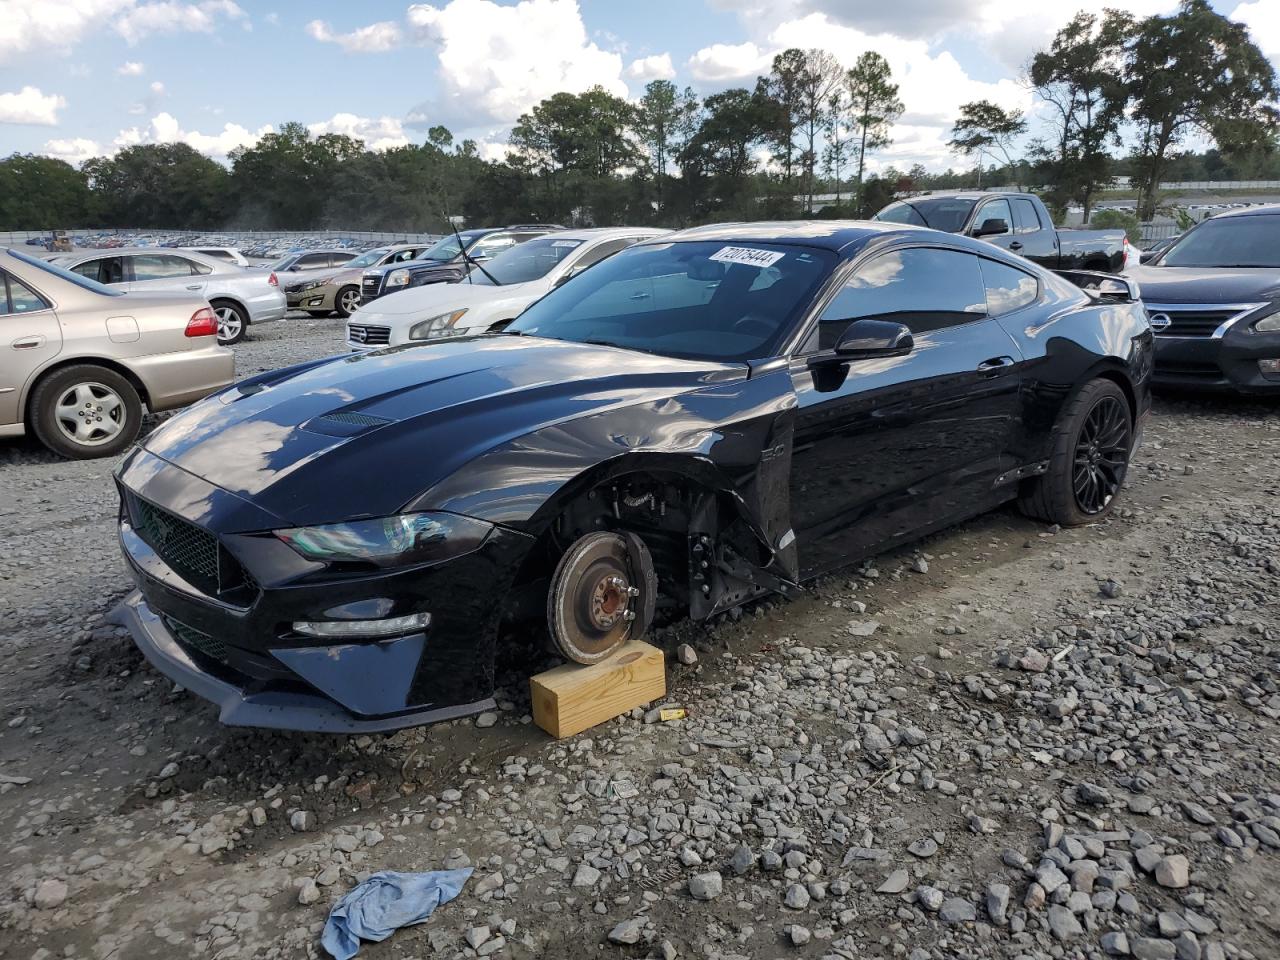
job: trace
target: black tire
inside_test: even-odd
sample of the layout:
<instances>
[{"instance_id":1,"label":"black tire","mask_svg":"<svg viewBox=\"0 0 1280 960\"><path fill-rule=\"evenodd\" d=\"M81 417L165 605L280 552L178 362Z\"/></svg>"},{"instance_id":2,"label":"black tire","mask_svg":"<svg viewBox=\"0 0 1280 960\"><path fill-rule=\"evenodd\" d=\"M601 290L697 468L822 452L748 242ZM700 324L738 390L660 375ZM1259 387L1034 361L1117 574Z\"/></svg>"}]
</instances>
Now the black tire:
<instances>
[{"instance_id":1,"label":"black tire","mask_svg":"<svg viewBox=\"0 0 1280 960\"><path fill-rule=\"evenodd\" d=\"M52 451L70 459L87 459L114 456L133 444L141 428L142 406L138 392L128 380L114 370L93 364L79 364L58 370L38 383L33 391L30 402L30 420L36 436Z\"/></svg>"},{"instance_id":2,"label":"black tire","mask_svg":"<svg viewBox=\"0 0 1280 960\"><path fill-rule=\"evenodd\" d=\"M217 342L223 346L229 346L239 342L245 337L249 323L249 319L244 309L234 302L226 300L213 300L210 305L218 316L218 325Z\"/></svg>"},{"instance_id":3,"label":"black tire","mask_svg":"<svg viewBox=\"0 0 1280 960\"><path fill-rule=\"evenodd\" d=\"M360 299L361 293L360 286L347 286L338 291L334 299L335 310L340 317L345 319L350 316ZM343 304L345 299L347 303Z\"/></svg>"},{"instance_id":4,"label":"black tire","mask_svg":"<svg viewBox=\"0 0 1280 960\"><path fill-rule=\"evenodd\" d=\"M317 319L324 319L330 317L330 311L320 310L308 310L307 312L310 317Z\"/></svg>"},{"instance_id":5,"label":"black tire","mask_svg":"<svg viewBox=\"0 0 1280 960\"><path fill-rule=\"evenodd\" d=\"M1029 482L1019 501L1020 509L1029 516L1064 526L1074 526L1095 522L1109 515L1122 488L1132 451L1133 435L1132 411L1125 392L1112 380L1100 378L1088 381L1066 405L1055 428L1048 470L1044 475Z\"/></svg>"}]
</instances>

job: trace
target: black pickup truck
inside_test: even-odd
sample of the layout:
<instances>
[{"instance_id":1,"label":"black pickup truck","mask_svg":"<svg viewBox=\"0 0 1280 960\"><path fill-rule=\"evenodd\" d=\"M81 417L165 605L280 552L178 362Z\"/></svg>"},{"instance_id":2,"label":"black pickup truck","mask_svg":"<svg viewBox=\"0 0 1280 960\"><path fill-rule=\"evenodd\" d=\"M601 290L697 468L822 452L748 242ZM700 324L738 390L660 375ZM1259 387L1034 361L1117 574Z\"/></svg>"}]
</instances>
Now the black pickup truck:
<instances>
[{"instance_id":1,"label":"black pickup truck","mask_svg":"<svg viewBox=\"0 0 1280 960\"><path fill-rule=\"evenodd\" d=\"M980 238L1009 250L1050 269L1083 270L1118 273L1125 268L1128 242L1123 230L1056 230L1042 200L1030 193L934 193L891 203L876 214L874 220L914 225Z\"/></svg>"}]
</instances>

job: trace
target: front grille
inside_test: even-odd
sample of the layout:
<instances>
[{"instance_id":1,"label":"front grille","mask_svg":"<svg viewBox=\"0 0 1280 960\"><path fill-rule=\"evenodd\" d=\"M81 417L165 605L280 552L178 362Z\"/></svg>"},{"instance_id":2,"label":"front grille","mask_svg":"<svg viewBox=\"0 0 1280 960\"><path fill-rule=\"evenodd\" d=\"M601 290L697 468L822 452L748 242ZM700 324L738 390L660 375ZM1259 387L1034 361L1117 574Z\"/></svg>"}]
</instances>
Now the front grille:
<instances>
[{"instance_id":1,"label":"front grille","mask_svg":"<svg viewBox=\"0 0 1280 960\"><path fill-rule=\"evenodd\" d=\"M195 587L214 596L240 588L257 591L257 584L237 560L221 546L214 535L178 516L130 493L128 497L130 518L135 531L167 565Z\"/></svg>"},{"instance_id":2,"label":"front grille","mask_svg":"<svg viewBox=\"0 0 1280 960\"><path fill-rule=\"evenodd\" d=\"M348 338L351 342L369 345L388 345L390 338L390 327L360 324L348 324Z\"/></svg>"},{"instance_id":3,"label":"front grille","mask_svg":"<svg viewBox=\"0 0 1280 960\"><path fill-rule=\"evenodd\" d=\"M219 639L166 616L161 618L171 634L180 645L189 650L193 650L225 665L228 661L228 649L226 644Z\"/></svg>"},{"instance_id":4,"label":"front grille","mask_svg":"<svg viewBox=\"0 0 1280 960\"><path fill-rule=\"evenodd\" d=\"M1167 378L1176 378L1185 380L1218 381L1223 379L1224 373L1218 365L1211 363L1181 362L1161 362L1158 368L1158 374Z\"/></svg>"},{"instance_id":5,"label":"front grille","mask_svg":"<svg viewBox=\"0 0 1280 960\"><path fill-rule=\"evenodd\" d=\"M376 298L379 293L381 279L380 275L362 277L362 283L361 287L362 299L368 300Z\"/></svg>"},{"instance_id":6,"label":"front grille","mask_svg":"<svg viewBox=\"0 0 1280 960\"><path fill-rule=\"evenodd\" d=\"M1146 308L1156 336L1205 339L1214 338L1220 329L1224 329L1257 308L1262 304L1254 303L1230 304L1184 304L1147 302Z\"/></svg>"}]
</instances>

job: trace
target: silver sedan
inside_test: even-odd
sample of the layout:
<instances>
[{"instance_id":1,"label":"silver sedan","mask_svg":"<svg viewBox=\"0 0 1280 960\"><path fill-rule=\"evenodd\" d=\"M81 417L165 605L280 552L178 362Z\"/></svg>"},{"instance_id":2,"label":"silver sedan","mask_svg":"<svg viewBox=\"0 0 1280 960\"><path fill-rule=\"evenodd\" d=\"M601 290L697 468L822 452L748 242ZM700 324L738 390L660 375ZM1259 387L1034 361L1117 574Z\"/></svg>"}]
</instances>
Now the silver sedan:
<instances>
[{"instance_id":1,"label":"silver sedan","mask_svg":"<svg viewBox=\"0 0 1280 960\"><path fill-rule=\"evenodd\" d=\"M234 379L234 353L217 342L218 321L211 307L198 291L132 293L102 284L16 250L0 250L0 437L22 436L29 427L47 447L67 457L79 459L116 455L138 436L144 406L153 413L187 405L230 384Z\"/></svg>"},{"instance_id":2,"label":"silver sedan","mask_svg":"<svg viewBox=\"0 0 1280 960\"><path fill-rule=\"evenodd\" d=\"M286 297L280 289L275 273L251 270L191 251L150 248L120 248L94 251L90 250L52 258L54 262L92 280L138 292L158 290L190 291L202 294L218 315L218 343L229 345L242 340L249 324L282 319L287 311Z\"/></svg>"}]
</instances>

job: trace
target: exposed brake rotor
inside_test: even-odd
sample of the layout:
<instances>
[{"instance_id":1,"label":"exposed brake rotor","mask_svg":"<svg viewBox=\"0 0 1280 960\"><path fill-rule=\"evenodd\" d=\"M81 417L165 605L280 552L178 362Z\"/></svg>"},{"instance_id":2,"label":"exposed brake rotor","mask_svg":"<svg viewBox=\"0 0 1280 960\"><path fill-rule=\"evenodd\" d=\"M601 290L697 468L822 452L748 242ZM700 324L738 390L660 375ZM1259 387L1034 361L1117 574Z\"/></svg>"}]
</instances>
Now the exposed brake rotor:
<instances>
[{"instance_id":1,"label":"exposed brake rotor","mask_svg":"<svg viewBox=\"0 0 1280 960\"><path fill-rule=\"evenodd\" d=\"M652 618L656 593L656 577L648 551L638 537L607 532L594 532L578 539L563 556L554 573L548 595L548 627L557 649L568 659L585 664L600 662L627 640L642 636Z\"/></svg>"}]
</instances>

